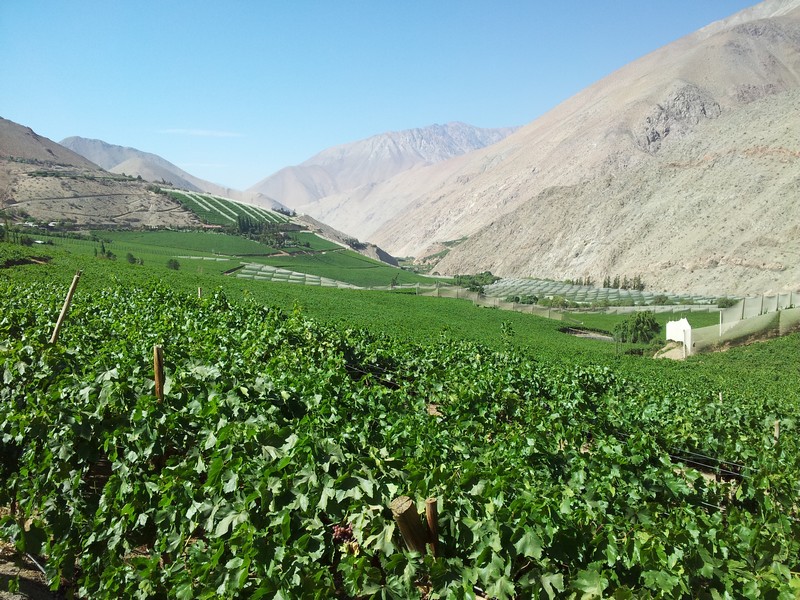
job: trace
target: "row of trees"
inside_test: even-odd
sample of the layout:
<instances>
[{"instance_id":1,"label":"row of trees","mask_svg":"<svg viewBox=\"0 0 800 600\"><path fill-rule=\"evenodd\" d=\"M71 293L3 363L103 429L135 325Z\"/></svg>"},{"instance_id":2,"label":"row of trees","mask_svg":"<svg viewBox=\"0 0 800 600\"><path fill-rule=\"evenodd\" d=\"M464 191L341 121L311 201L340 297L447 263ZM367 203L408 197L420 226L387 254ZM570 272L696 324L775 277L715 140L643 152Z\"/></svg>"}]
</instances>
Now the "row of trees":
<instances>
[{"instance_id":1,"label":"row of trees","mask_svg":"<svg viewBox=\"0 0 800 600\"><path fill-rule=\"evenodd\" d=\"M631 279L626 275L621 278L618 274L613 277L607 276L604 278L602 287L606 288L643 291L645 289L645 285L640 275L636 275Z\"/></svg>"},{"instance_id":2,"label":"row of trees","mask_svg":"<svg viewBox=\"0 0 800 600\"><path fill-rule=\"evenodd\" d=\"M594 286L595 282L591 276L583 276L585 277L580 277L576 279L566 279L565 282L571 285L584 286Z\"/></svg>"},{"instance_id":3,"label":"row of trees","mask_svg":"<svg viewBox=\"0 0 800 600\"><path fill-rule=\"evenodd\" d=\"M2 228L2 235L0 235L0 241L27 246L32 246L34 243L34 238L21 232L15 227L11 225L8 215L2 214L4 221Z\"/></svg>"},{"instance_id":4,"label":"row of trees","mask_svg":"<svg viewBox=\"0 0 800 600\"><path fill-rule=\"evenodd\" d=\"M636 275L630 278L626 275L621 277L618 275L612 276L608 275L603 278L602 288L621 289L627 290L629 289L641 291L645 290L645 285L640 275ZM585 276L577 278L564 280L564 282L572 285L594 287L596 281L590 276Z\"/></svg>"},{"instance_id":5,"label":"row of trees","mask_svg":"<svg viewBox=\"0 0 800 600\"><path fill-rule=\"evenodd\" d=\"M310 247L310 244L306 242L300 242L295 236L287 235L285 223L279 223L259 221L249 217L243 216L238 216L236 225L233 229L232 232L275 248L282 248L288 246L303 246Z\"/></svg>"}]
</instances>

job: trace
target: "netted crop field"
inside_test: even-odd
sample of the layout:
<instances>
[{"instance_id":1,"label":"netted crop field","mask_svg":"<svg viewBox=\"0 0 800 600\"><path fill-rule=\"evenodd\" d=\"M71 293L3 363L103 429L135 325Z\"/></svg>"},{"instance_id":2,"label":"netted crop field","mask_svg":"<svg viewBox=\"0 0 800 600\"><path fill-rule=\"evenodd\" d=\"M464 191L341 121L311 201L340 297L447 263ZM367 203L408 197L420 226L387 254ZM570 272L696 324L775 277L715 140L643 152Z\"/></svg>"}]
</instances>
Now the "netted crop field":
<instances>
[{"instance_id":1,"label":"netted crop field","mask_svg":"<svg viewBox=\"0 0 800 600\"><path fill-rule=\"evenodd\" d=\"M579 303L622 302L627 302L639 305L645 305L652 304L656 296L663 296L669 299L673 304L710 304L715 298L698 295L684 295L672 293L645 291L629 289L603 288L579 285L555 281L521 278L507 278L485 287L484 292L487 296L507 298L505 297L530 295L540 297L549 297L560 296L570 301Z\"/></svg>"},{"instance_id":2,"label":"netted crop field","mask_svg":"<svg viewBox=\"0 0 800 600\"><path fill-rule=\"evenodd\" d=\"M252 263L247 265L236 273L236 277L242 279L251 279L257 281L268 281L273 282L296 283L306 285L312 285L328 287L353 288L358 287L351 284L325 277L292 271L268 265L263 265Z\"/></svg>"}]
</instances>

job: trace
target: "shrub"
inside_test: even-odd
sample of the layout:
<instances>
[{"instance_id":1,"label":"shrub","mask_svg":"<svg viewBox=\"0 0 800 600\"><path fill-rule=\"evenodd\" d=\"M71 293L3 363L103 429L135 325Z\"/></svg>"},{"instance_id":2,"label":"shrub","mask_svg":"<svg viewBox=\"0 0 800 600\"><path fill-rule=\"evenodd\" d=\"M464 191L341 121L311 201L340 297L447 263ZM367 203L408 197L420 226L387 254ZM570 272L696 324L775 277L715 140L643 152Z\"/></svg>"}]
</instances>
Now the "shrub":
<instances>
[{"instance_id":1,"label":"shrub","mask_svg":"<svg viewBox=\"0 0 800 600\"><path fill-rule=\"evenodd\" d=\"M525 295L521 295L509 296L506 298L506 302L521 304L526 304L535 305L539 300L538 296L527 294Z\"/></svg>"},{"instance_id":2,"label":"shrub","mask_svg":"<svg viewBox=\"0 0 800 600\"><path fill-rule=\"evenodd\" d=\"M617 341L636 343L647 343L654 339L661 329L652 312L647 311L634 313L614 327L614 336Z\"/></svg>"},{"instance_id":3,"label":"shrub","mask_svg":"<svg viewBox=\"0 0 800 600\"><path fill-rule=\"evenodd\" d=\"M466 287L468 290L480 293L484 293L484 286L493 284L501 278L494 276L489 270L478 274L466 275L455 275L454 280L455 284L459 286Z\"/></svg>"}]
</instances>

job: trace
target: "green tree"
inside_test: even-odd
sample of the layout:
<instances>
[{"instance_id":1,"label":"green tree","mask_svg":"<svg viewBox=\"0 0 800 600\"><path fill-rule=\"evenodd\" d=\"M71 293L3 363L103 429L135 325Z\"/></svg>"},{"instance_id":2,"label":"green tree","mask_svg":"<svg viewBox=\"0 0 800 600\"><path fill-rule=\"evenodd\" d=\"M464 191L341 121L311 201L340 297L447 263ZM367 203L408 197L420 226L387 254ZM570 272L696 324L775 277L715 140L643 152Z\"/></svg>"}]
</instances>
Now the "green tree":
<instances>
[{"instance_id":1,"label":"green tree","mask_svg":"<svg viewBox=\"0 0 800 600\"><path fill-rule=\"evenodd\" d=\"M167 265L166 265L168 269L176 270L180 270L180 265L177 259L172 258L167 261Z\"/></svg>"},{"instance_id":2,"label":"green tree","mask_svg":"<svg viewBox=\"0 0 800 600\"><path fill-rule=\"evenodd\" d=\"M649 343L660 331L661 327L655 319L654 313L647 311L634 313L618 324L614 329L614 336L616 340L621 342L642 343Z\"/></svg>"}]
</instances>

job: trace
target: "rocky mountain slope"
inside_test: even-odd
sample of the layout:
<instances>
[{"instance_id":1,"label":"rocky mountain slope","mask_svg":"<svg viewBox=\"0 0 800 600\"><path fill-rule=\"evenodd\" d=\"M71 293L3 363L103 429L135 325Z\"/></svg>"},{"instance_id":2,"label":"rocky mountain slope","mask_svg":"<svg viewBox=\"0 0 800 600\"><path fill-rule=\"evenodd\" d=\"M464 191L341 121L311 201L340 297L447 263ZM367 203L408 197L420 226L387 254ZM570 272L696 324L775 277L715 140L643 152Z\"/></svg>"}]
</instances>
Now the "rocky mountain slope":
<instances>
[{"instance_id":1,"label":"rocky mountain slope","mask_svg":"<svg viewBox=\"0 0 800 600\"><path fill-rule=\"evenodd\" d=\"M800 287L797 203L800 167L800 108L796 91L800 86L800 0L769 0L653 52L606 77L498 143L454 159L399 174L352 202L372 220L369 238L397 256L422 256L442 249L439 243L464 238L435 268L443 274L490 269L501 275L563 278L590 276L600 281L606 274L640 274L651 288L689 289L702 293L747 293Z\"/></svg>"},{"instance_id":2,"label":"rocky mountain slope","mask_svg":"<svg viewBox=\"0 0 800 600\"><path fill-rule=\"evenodd\" d=\"M16 219L32 219L47 222L54 221L77 226L201 226L199 220L166 195L154 192L146 182L134 180L107 172L84 157L36 133L29 128L5 119L0 119L0 209Z\"/></svg>"},{"instance_id":3,"label":"rocky mountain slope","mask_svg":"<svg viewBox=\"0 0 800 600\"><path fill-rule=\"evenodd\" d=\"M88 159L111 173L140 177L146 181L157 183L167 182L176 187L197 192L205 192L245 202L256 202L269 208L285 208L284 206L264 196L253 193L248 193L223 186L193 176L160 156L133 148L110 144L101 140L72 136L60 141L61 145Z\"/></svg>"},{"instance_id":4,"label":"rocky mountain slope","mask_svg":"<svg viewBox=\"0 0 800 600\"><path fill-rule=\"evenodd\" d=\"M361 222L370 220L361 206L354 209L355 199L366 197L374 186L400 173L447 160L490 145L504 139L517 128L483 129L460 123L444 124L376 135L367 139L326 149L299 165L285 168L259 182L248 190L277 200L289 207L318 219L358 237L372 232Z\"/></svg>"},{"instance_id":5,"label":"rocky mountain slope","mask_svg":"<svg viewBox=\"0 0 800 600\"><path fill-rule=\"evenodd\" d=\"M98 166L83 156L35 133L31 128L22 126L9 120L0 117L0 158L19 162L24 161L31 163L54 163L81 168L93 169Z\"/></svg>"}]
</instances>

